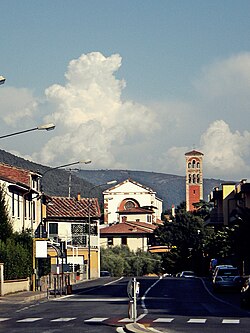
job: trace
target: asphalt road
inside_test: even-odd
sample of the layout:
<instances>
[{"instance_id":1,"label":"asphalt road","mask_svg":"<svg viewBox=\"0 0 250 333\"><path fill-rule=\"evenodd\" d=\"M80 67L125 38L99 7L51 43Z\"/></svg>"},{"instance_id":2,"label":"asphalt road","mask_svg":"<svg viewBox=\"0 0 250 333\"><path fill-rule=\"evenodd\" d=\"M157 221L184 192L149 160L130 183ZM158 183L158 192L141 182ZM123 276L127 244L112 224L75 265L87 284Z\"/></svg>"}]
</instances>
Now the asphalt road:
<instances>
[{"instance_id":1,"label":"asphalt road","mask_svg":"<svg viewBox=\"0 0 250 333\"><path fill-rule=\"evenodd\" d=\"M82 332L97 333L99 332L108 333L116 332L116 317L120 319L126 317L128 300L126 293L126 282L122 280L110 285L105 283L111 283L110 279L99 279L74 286L73 294L68 296L54 298L52 295L49 300L45 300L37 302L32 302L28 304L8 304L0 305L0 332L17 333L54 333L63 332L78 333Z\"/></svg>"},{"instance_id":2,"label":"asphalt road","mask_svg":"<svg viewBox=\"0 0 250 333\"><path fill-rule=\"evenodd\" d=\"M213 294L209 281L196 278L192 279L176 278L140 278L140 293L138 301L138 322L163 332L172 333L188 332L197 333L201 332L232 333L250 333L250 312L241 309L239 305L239 293L229 293ZM78 333L82 332L109 333L116 332L116 328L124 325L129 322L128 315L128 307L127 284L129 279L125 278L115 281L109 278L105 278L80 284L74 287L73 294L62 297L52 297L48 300L23 304L10 304L0 305L0 332L17 333L54 333L63 332Z\"/></svg>"},{"instance_id":3,"label":"asphalt road","mask_svg":"<svg viewBox=\"0 0 250 333\"><path fill-rule=\"evenodd\" d=\"M194 333L205 332L225 332L229 333L234 332L250 332L250 312L240 308L240 301L239 292L231 291L223 292L214 294L211 287L211 283L207 279L193 278L189 279L181 278L164 278L154 282L156 283L152 286L151 280L141 280L142 291L142 305L140 311L140 322L153 327L164 332L172 333L177 332L190 332Z\"/></svg>"}]
</instances>

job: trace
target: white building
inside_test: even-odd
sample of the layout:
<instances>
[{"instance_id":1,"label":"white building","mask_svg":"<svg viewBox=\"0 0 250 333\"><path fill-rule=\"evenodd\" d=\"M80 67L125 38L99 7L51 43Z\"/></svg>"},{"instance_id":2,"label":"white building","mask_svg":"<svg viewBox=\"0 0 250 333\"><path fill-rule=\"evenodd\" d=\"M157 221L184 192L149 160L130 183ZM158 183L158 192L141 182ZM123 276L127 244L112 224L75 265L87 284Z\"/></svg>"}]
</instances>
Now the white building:
<instances>
[{"instance_id":1,"label":"white building","mask_svg":"<svg viewBox=\"0 0 250 333\"><path fill-rule=\"evenodd\" d=\"M39 179L41 175L31 171L0 163L0 181L1 187L4 193L6 205L13 228L13 231L20 232L30 229L33 235L41 221L41 204L39 188Z\"/></svg>"},{"instance_id":2,"label":"white building","mask_svg":"<svg viewBox=\"0 0 250 333\"><path fill-rule=\"evenodd\" d=\"M100 231L100 243L101 247L109 247L126 245L133 251L141 250L144 251L148 251L151 244L152 235L157 226L162 223L161 219L162 209L162 200L156 197L156 193L150 188L146 187L131 179L128 179L103 192L104 196L104 224Z\"/></svg>"},{"instance_id":3,"label":"white building","mask_svg":"<svg viewBox=\"0 0 250 333\"><path fill-rule=\"evenodd\" d=\"M157 224L161 220L162 208L162 200L156 197L156 192L151 189L151 188L144 186L137 182L131 179L128 179L108 189L103 192L104 198L104 224L110 225L114 223L121 222L126 218L127 221L131 219L137 222L153 223Z\"/></svg>"}]
</instances>

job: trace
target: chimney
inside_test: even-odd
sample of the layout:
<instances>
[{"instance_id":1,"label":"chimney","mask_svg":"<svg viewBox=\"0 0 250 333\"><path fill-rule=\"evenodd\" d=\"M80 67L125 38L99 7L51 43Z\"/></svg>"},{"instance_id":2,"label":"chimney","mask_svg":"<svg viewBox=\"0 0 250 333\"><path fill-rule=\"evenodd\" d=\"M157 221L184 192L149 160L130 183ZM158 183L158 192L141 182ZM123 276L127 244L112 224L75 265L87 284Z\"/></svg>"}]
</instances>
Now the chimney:
<instances>
[{"instance_id":1,"label":"chimney","mask_svg":"<svg viewBox=\"0 0 250 333\"><path fill-rule=\"evenodd\" d=\"M77 201L80 201L81 200L81 196L80 191L77 195Z\"/></svg>"}]
</instances>

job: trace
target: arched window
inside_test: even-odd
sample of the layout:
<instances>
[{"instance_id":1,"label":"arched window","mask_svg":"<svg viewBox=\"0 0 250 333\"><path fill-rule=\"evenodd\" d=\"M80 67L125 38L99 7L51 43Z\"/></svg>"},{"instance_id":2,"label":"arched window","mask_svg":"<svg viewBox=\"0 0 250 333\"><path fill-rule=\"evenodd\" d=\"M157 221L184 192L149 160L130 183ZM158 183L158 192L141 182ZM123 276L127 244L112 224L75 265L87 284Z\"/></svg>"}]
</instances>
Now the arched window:
<instances>
[{"instance_id":1,"label":"arched window","mask_svg":"<svg viewBox=\"0 0 250 333\"><path fill-rule=\"evenodd\" d=\"M194 173L193 178L193 183L196 183L196 175Z\"/></svg>"},{"instance_id":2,"label":"arched window","mask_svg":"<svg viewBox=\"0 0 250 333\"><path fill-rule=\"evenodd\" d=\"M197 167L199 170L200 166L200 162L197 162Z\"/></svg>"},{"instance_id":3,"label":"arched window","mask_svg":"<svg viewBox=\"0 0 250 333\"><path fill-rule=\"evenodd\" d=\"M124 209L125 208L127 210L135 207L135 203L133 201L129 200L125 203Z\"/></svg>"},{"instance_id":4,"label":"arched window","mask_svg":"<svg viewBox=\"0 0 250 333\"><path fill-rule=\"evenodd\" d=\"M191 168L191 162L188 163L188 168Z\"/></svg>"},{"instance_id":5,"label":"arched window","mask_svg":"<svg viewBox=\"0 0 250 333\"><path fill-rule=\"evenodd\" d=\"M196 162L193 158L192 163L192 168L196 168L195 167Z\"/></svg>"},{"instance_id":6,"label":"arched window","mask_svg":"<svg viewBox=\"0 0 250 333\"><path fill-rule=\"evenodd\" d=\"M192 179L191 178L191 174L189 174L189 182L190 184Z\"/></svg>"},{"instance_id":7,"label":"arched window","mask_svg":"<svg viewBox=\"0 0 250 333\"><path fill-rule=\"evenodd\" d=\"M201 175L197 174L197 183L200 183L200 176Z\"/></svg>"}]
</instances>

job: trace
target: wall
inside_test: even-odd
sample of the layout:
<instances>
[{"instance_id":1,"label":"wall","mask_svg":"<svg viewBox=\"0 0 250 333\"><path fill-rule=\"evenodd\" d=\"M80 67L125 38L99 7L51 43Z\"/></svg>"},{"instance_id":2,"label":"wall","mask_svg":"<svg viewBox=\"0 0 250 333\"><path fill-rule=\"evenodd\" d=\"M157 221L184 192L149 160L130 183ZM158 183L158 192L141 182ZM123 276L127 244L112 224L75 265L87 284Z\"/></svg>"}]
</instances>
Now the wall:
<instances>
[{"instance_id":1,"label":"wall","mask_svg":"<svg viewBox=\"0 0 250 333\"><path fill-rule=\"evenodd\" d=\"M1 295L1 296L12 293L23 291L29 291L30 289L30 283L29 278L25 279L19 280L14 280L4 281L3 285L3 289Z\"/></svg>"}]
</instances>

